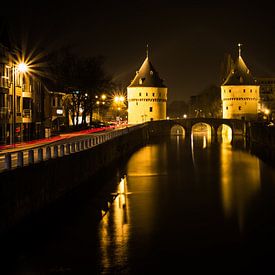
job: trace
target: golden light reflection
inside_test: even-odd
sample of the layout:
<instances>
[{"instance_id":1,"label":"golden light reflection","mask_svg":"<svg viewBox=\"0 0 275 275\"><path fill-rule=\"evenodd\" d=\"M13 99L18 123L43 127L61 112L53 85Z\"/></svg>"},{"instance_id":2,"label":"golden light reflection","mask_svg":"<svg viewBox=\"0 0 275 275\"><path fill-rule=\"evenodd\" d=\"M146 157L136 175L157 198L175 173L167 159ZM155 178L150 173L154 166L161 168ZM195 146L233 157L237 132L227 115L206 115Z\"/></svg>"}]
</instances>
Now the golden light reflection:
<instances>
[{"instance_id":1,"label":"golden light reflection","mask_svg":"<svg viewBox=\"0 0 275 275\"><path fill-rule=\"evenodd\" d=\"M201 153L201 148L205 150L211 143L211 128L209 125L202 123L197 123L199 124L195 124L192 128L191 141L191 149L192 159L193 165L195 170L198 169L196 162L196 152Z\"/></svg>"},{"instance_id":2,"label":"golden light reflection","mask_svg":"<svg viewBox=\"0 0 275 275\"><path fill-rule=\"evenodd\" d=\"M129 194L127 191L127 179L125 175L118 184L117 192L112 194L117 197L110 206L109 210L103 217L100 224L99 229L99 235L101 251L101 262L104 270L108 270L110 267L115 265L120 266L125 266L127 259L128 251L129 230L129 216L127 203L127 195Z\"/></svg>"},{"instance_id":3,"label":"golden light reflection","mask_svg":"<svg viewBox=\"0 0 275 275\"><path fill-rule=\"evenodd\" d=\"M218 129L218 137L221 142L226 143L231 143L232 139L232 130L228 125L222 124Z\"/></svg>"},{"instance_id":4,"label":"golden light reflection","mask_svg":"<svg viewBox=\"0 0 275 275\"><path fill-rule=\"evenodd\" d=\"M185 136L185 131L183 127L179 125L174 125L171 129L171 135L181 136Z\"/></svg>"},{"instance_id":5,"label":"golden light reflection","mask_svg":"<svg viewBox=\"0 0 275 275\"><path fill-rule=\"evenodd\" d=\"M230 219L233 215L237 215L240 232L242 232L244 225L245 217L250 201L260 188L260 168L259 159L248 154L248 153L240 151L234 151L231 144L223 142L221 145L220 157L221 161L221 171L220 175L221 189L221 197L225 216Z\"/></svg>"},{"instance_id":6,"label":"golden light reflection","mask_svg":"<svg viewBox=\"0 0 275 275\"><path fill-rule=\"evenodd\" d=\"M146 176L163 175L167 175L167 162L166 164L167 156L167 146L164 142L163 144L159 145L153 144L149 145L142 148L135 154L131 157L128 163L127 170L128 168L127 175L130 176L137 176L141 177Z\"/></svg>"}]
</instances>

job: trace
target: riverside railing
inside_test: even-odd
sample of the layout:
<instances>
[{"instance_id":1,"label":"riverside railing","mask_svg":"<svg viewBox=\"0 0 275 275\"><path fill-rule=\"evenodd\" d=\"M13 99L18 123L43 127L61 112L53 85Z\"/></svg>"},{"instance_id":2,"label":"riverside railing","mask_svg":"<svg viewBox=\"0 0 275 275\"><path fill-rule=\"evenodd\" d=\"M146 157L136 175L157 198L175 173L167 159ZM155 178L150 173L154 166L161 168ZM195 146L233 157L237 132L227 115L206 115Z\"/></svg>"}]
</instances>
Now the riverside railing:
<instances>
[{"instance_id":1,"label":"riverside railing","mask_svg":"<svg viewBox=\"0 0 275 275\"><path fill-rule=\"evenodd\" d=\"M121 129L108 132L89 137L81 138L75 141L58 141L59 144L55 144L43 145L34 148L26 149L0 154L0 172L8 171L14 169L40 162L49 160L55 158L60 158L66 155L74 154L81 151L86 150L105 142L116 137L127 134L133 131L138 128L145 126L143 125L135 125L137 126L128 127Z\"/></svg>"}]
</instances>

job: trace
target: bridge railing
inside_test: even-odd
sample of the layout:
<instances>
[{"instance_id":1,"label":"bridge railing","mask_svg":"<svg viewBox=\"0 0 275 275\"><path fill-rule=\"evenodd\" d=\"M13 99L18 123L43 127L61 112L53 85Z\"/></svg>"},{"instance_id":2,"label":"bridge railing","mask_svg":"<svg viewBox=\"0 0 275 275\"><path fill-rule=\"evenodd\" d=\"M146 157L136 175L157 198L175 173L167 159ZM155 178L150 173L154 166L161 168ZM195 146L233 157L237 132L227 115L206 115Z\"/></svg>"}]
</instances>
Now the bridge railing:
<instances>
[{"instance_id":1,"label":"bridge railing","mask_svg":"<svg viewBox=\"0 0 275 275\"><path fill-rule=\"evenodd\" d=\"M40 162L47 161L51 159L64 157L64 156L77 153L81 151L87 150L93 147L108 141L108 140L113 139L119 136L127 134L130 132L145 126L143 125L137 125L128 127L96 135L92 135L89 137L81 138L76 141L59 141L60 144L54 144L42 145L35 148L19 150L15 152L9 152L4 154L0 154L0 158L4 158L4 161L1 162L0 169L0 173L6 171L7 171Z\"/></svg>"}]
</instances>

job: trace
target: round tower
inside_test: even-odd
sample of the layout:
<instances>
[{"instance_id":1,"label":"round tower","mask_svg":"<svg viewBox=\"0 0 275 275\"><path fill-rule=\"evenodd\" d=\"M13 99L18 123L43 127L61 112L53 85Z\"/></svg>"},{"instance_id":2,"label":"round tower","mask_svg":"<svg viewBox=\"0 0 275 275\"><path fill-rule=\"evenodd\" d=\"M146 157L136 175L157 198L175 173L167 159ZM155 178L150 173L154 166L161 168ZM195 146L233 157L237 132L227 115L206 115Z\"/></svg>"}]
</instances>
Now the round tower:
<instances>
[{"instance_id":1,"label":"round tower","mask_svg":"<svg viewBox=\"0 0 275 275\"><path fill-rule=\"evenodd\" d=\"M239 54L233 68L222 85L221 88L221 94L223 114L223 118L227 118L246 119L255 119L258 113L259 91L260 86L255 84L257 83L252 76L248 68L242 58L241 53L241 44L239 44Z\"/></svg>"},{"instance_id":2,"label":"round tower","mask_svg":"<svg viewBox=\"0 0 275 275\"><path fill-rule=\"evenodd\" d=\"M159 120L166 119L167 90L167 87L163 84L163 80L159 76L149 59L149 58L147 49L147 56L139 70L136 73L136 75L129 86L127 88L128 110L128 124L133 124L142 123L146 121Z\"/></svg>"}]
</instances>

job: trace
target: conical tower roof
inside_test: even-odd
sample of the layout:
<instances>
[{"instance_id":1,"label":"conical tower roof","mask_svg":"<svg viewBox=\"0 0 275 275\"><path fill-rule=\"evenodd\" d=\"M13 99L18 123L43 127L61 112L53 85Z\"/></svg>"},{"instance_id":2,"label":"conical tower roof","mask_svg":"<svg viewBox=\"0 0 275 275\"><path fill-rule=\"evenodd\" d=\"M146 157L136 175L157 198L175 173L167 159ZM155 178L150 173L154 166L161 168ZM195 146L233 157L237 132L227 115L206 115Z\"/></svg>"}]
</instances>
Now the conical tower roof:
<instances>
[{"instance_id":1,"label":"conical tower roof","mask_svg":"<svg viewBox=\"0 0 275 275\"><path fill-rule=\"evenodd\" d=\"M136 72L136 75L129 86L127 87L166 87L163 83L163 81L159 76L157 72L154 68L152 64L149 59L148 54L147 55L147 56L139 70L139 71Z\"/></svg>"},{"instance_id":2,"label":"conical tower roof","mask_svg":"<svg viewBox=\"0 0 275 275\"><path fill-rule=\"evenodd\" d=\"M253 77L241 56L241 52L239 48L239 55L235 63L234 62L234 67L231 71L222 85L224 86L229 85L227 86L234 85L256 85L256 83ZM240 48L240 43L239 46Z\"/></svg>"}]
</instances>

